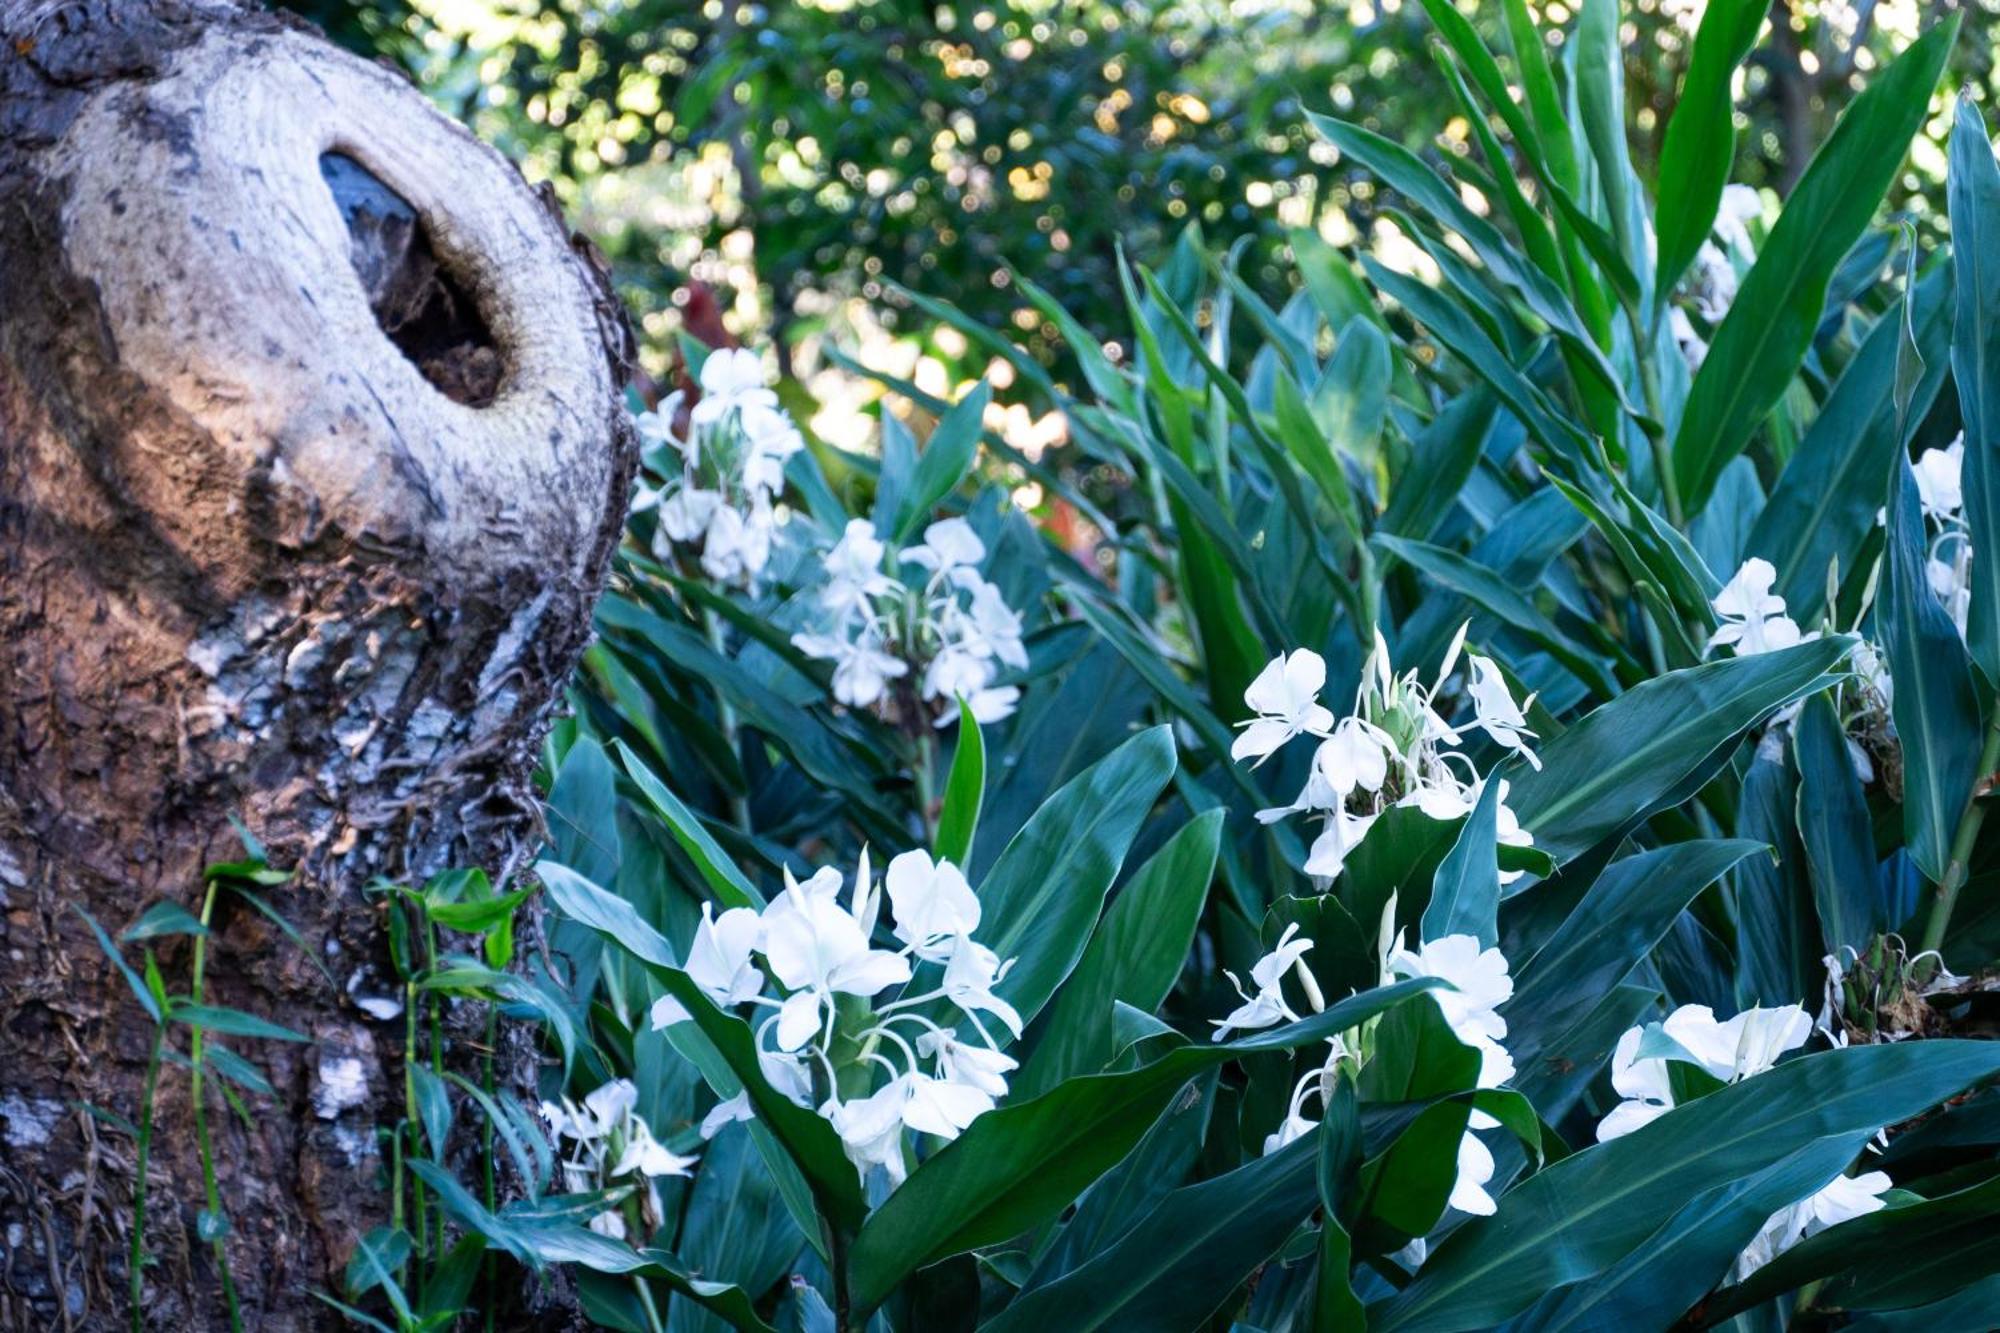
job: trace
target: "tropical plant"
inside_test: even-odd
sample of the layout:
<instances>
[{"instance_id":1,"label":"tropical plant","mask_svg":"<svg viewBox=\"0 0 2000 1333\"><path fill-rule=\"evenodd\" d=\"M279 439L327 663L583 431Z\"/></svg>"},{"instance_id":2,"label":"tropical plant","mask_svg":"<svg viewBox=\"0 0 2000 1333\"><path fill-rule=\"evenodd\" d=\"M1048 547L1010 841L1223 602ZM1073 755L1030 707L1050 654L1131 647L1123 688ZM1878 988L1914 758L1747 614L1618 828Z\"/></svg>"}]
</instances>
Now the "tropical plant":
<instances>
[{"instance_id":1,"label":"tropical plant","mask_svg":"<svg viewBox=\"0 0 2000 1333\"><path fill-rule=\"evenodd\" d=\"M1060 331L1023 308L1009 275L1025 277L1074 310L1102 310L1119 302L1116 243L1147 259L1162 254L1190 221L1246 241L1243 270L1261 284L1279 280L1286 229L1332 221L1366 234L1393 198L1314 139L1302 111L1328 102L1415 151L1446 130L1445 152L1471 150L1466 127L1430 117L1451 90L1426 50L1431 30L1418 3L1232 4L1219 0L831 0L784 4L695 4L682 0L280 0L350 46L405 67L439 102L555 188L611 258L620 285L663 354L677 328L702 327L691 279L711 286L741 337L769 336L782 365L792 344L818 330L842 297L882 298L876 314L924 340L928 354L969 377L986 362L937 332L931 312L902 303L899 289L941 294L1050 364L1075 372ZM1736 178L1785 190L1850 98L1935 7L1910 1L1766 4L1777 25L1741 70L1736 107L1745 124ZM1642 173L1657 163L1703 8L1683 0L1643 0L1623 7L1621 41L1634 121L1628 141ZM1969 22L1951 68L1971 88L1994 89L1991 1L1944 0ZM1929 143L1893 198L1937 213L1942 162ZM1458 6L1492 43L1520 29L1505 5ZM1563 15L1577 6L1530 4L1521 13ZM1943 144L1943 121L1926 126L1926 140Z\"/></svg>"},{"instance_id":2,"label":"tropical plant","mask_svg":"<svg viewBox=\"0 0 2000 1333\"><path fill-rule=\"evenodd\" d=\"M702 391L651 414L649 474L571 718L546 747L552 848L537 873L558 913L546 984L565 993L584 1047L547 1088L574 1193L492 1207L421 1173L463 1228L533 1264L568 1266L591 1318L614 1329L1505 1329L1731 1327L1985 1328L1993 1308L2000 1046L1985 1040L2000 901L1984 801L2000 756L2000 488L1988 402L2000 368L1996 160L1975 104L1959 102L1951 144L1950 251L1874 223L1907 146L1932 110L1955 22L1922 35L1854 101L1782 204L1728 185L1734 75L1758 36L1762 5L1710 5L1650 190L1628 161L1616 5L1587 0L1559 42L1509 0L1510 74L1447 0L1422 0L1476 152L1451 178L1358 124L1315 117L1315 131L1395 192L1407 251L1352 260L1307 231L1292 236L1299 290L1275 306L1191 231L1159 269L1120 268L1129 323L1121 348L1030 283L1021 289L1078 358L1075 394L972 317L935 310L1056 397L1136 519L1116 522L1055 474L1033 474L1046 511L1089 516L1095 543L1056 540L983 476L1030 476L984 426L983 388L951 405L908 392L927 442L885 413L878 459L807 446L778 415L747 353L689 351Z\"/></svg>"}]
</instances>

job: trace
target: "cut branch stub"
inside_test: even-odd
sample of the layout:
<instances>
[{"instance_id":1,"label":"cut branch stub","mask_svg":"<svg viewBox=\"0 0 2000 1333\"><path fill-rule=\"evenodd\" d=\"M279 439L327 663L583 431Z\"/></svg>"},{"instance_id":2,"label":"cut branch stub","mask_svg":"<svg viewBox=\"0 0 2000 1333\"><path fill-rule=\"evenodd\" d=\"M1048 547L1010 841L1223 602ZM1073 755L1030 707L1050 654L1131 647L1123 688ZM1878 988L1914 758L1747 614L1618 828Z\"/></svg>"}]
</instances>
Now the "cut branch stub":
<instances>
[{"instance_id":1,"label":"cut branch stub","mask_svg":"<svg viewBox=\"0 0 2000 1333\"><path fill-rule=\"evenodd\" d=\"M320 1045L257 1051L283 1104L221 1145L232 1248L259 1328L307 1327L319 1319L305 1288L327 1281L355 1236L384 1212L372 1129L390 1122L399 1030L381 1027L349 996L390 987L375 912L358 888L378 874L412 882L453 864L511 870L538 837L530 776L541 737L588 632L638 453L621 401L631 339L595 253L568 234L550 200L392 72L346 55L295 23L217 0L84 0L48 5L0 2L0 1120L28 1107L0 1173L0 1221L39 1230L91 1131L77 1101L135 1115L146 1022L73 911L81 904L115 930L163 896L189 904L204 864L238 855L228 817L237 814L300 879L279 903L319 959L308 960L253 912L224 912L210 954L211 998L305 1029ZM85 1259L83 1292L123 1291L113 1197L56 1208L52 1243ZM214 1323L213 1287L192 1240L154 1274L162 1320L189 1329ZM0 1284L0 1320L53 1318L64 1302L40 1264L10 1263ZM189 1164L171 1135L155 1146L155 1184L191 1202ZM187 1217L156 1213L171 1250Z\"/></svg>"},{"instance_id":2,"label":"cut branch stub","mask_svg":"<svg viewBox=\"0 0 2000 1333\"><path fill-rule=\"evenodd\" d=\"M9 546L44 551L64 568L21 560L7 607L61 598L38 617L37 634L70 638L95 661L55 677L16 656L16 687L44 685L98 724L103 762L50 764L38 753L5 777L16 801L90 815L89 793L131 781L229 796L284 849L321 859L358 850L361 835L400 819L438 827L402 858L419 872L442 864L454 831L439 796L477 796L459 776L466 767L518 780L555 687L580 648L634 458L619 403L626 337L600 277L510 165L431 109L398 77L280 24L208 25L149 80L110 79L76 102L61 136L0 178L0 192L35 222L0 261L7 320ZM125 687L139 676L181 686L142 700ZM395 857L366 857L369 870L404 870Z\"/></svg>"}]
</instances>

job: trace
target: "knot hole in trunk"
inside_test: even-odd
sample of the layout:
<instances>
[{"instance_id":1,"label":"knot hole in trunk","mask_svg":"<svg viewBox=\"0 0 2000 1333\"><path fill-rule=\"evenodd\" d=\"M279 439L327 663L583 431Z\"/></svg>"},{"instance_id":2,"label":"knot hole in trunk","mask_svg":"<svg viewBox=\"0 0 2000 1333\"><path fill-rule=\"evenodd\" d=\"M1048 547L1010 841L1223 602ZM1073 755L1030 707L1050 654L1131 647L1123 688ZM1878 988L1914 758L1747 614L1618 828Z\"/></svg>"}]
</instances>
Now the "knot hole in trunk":
<instances>
[{"instance_id":1,"label":"knot hole in trunk","mask_svg":"<svg viewBox=\"0 0 2000 1333\"><path fill-rule=\"evenodd\" d=\"M335 151L320 155L320 170L350 234L349 254L380 328L438 391L453 400L476 408L488 406L497 395L506 369L500 351L474 297L435 253L421 214L354 157Z\"/></svg>"}]
</instances>

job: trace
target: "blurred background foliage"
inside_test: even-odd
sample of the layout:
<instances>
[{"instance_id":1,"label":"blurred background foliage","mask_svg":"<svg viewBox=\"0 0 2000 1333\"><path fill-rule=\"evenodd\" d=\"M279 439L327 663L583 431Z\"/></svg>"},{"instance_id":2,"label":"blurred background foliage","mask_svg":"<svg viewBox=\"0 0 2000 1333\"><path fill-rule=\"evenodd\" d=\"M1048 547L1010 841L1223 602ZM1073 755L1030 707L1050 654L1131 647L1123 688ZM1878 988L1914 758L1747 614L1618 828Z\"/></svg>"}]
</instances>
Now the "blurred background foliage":
<instances>
[{"instance_id":1,"label":"blurred background foliage","mask_svg":"<svg viewBox=\"0 0 2000 1333\"><path fill-rule=\"evenodd\" d=\"M574 222L605 250L642 331L651 376L668 373L678 330L774 344L780 368L809 390L814 433L854 448L867 440L877 387L842 371L830 347L944 398L989 371L1001 391L994 424L1031 458L1064 438L1060 417L1026 393L1005 363L910 302L907 291L948 301L1069 379L1075 366L1057 330L1022 294L1024 276L1096 330L1122 324L1117 251L1154 263L1191 222L1214 244L1241 244L1237 269L1252 286L1282 299L1294 228L1390 259L1407 248L1384 193L1305 127L1304 110L1334 110L1459 171L1474 145L1429 49L1432 30L1416 0L658 0L289 0L339 41L404 68L447 109L555 189ZM1739 180L1784 195L1855 89L1928 21L1967 11L1950 78L1992 105L1998 0L1772 0L1770 31L1739 75ZM1705 0L1627 0L1625 41L1636 167L1648 180ZM1891 203L1931 228L1940 225L1947 108L1919 141ZM1496 50L1507 50L1499 4L1458 0ZM1574 18L1564 0L1539 0L1528 7L1551 30Z\"/></svg>"}]
</instances>

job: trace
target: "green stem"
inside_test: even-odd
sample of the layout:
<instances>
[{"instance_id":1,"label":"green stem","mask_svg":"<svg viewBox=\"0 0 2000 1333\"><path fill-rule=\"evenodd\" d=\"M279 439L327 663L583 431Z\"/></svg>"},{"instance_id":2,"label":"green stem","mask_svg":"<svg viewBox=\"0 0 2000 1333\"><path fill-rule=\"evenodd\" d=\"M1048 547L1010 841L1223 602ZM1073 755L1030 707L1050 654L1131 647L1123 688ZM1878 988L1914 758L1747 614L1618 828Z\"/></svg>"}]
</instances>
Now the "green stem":
<instances>
[{"instance_id":1,"label":"green stem","mask_svg":"<svg viewBox=\"0 0 2000 1333\"><path fill-rule=\"evenodd\" d=\"M497 1210L497 1194L494 1164L494 1146L495 1130L491 1117L481 1116L483 1131L482 1167L483 1201L489 1212ZM488 1097L493 1098L496 1088L494 1053L497 1036L497 1010L489 1004L485 1017L485 1038L482 1062L482 1086ZM482 1273L485 1292L484 1328L491 1333L495 1326L497 1271L493 1252L489 1250L482 1256Z\"/></svg>"},{"instance_id":2,"label":"green stem","mask_svg":"<svg viewBox=\"0 0 2000 1333\"><path fill-rule=\"evenodd\" d=\"M1656 473L1659 479L1669 521L1678 529L1685 526L1686 517L1674 470L1669 446L1663 432L1649 431L1648 436Z\"/></svg>"},{"instance_id":3,"label":"green stem","mask_svg":"<svg viewBox=\"0 0 2000 1333\"><path fill-rule=\"evenodd\" d=\"M2000 764L2000 699L1993 706L1974 785L1956 830L1948 862L1929 913L1919 948L1920 953L1931 953L1942 948L1956 900L1969 875L1970 859L1985 817L1985 806L1982 799L1987 793L1990 777ZM1928 957L1917 965L1917 981L1926 982L1936 973L1936 959Z\"/></svg>"},{"instance_id":4,"label":"green stem","mask_svg":"<svg viewBox=\"0 0 2000 1333\"><path fill-rule=\"evenodd\" d=\"M717 686L716 700L720 725L731 752L740 764L740 722L734 706ZM704 607L703 618L707 641L718 657L726 657L725 625L722 619L712 608ZM732 817L738 829L747 834L752 830L747 794L731 793L730 800Z\"/></svg>"},{"instance_id":5,"label":"green stem","mask_svg":"<svg viewBox=\"0 0 2000 1333\"><path fill-rule=\"evenodd\" d=\"M1171 515L1171 509L1162 473L1158 466L1148 461L1144 469L1148 494L1152 504L1155 533L1163 544L1174 527Z\"/></svg>"},{"instance_id":6,"label":"green stem","mask_svg":"<svg viewBox=\"0 0 2000 1333\"><path fill-rule=\"evenodd\" d=\"M1645 428L1654 464L1654 468L1670 522L1678 529L1685 526L1686 516L1672 463L1670 444L1664 433L1662 402L1657 370L1652 357L1654 342L1644 336L1637 312L1628 307L1626 311L1635 344L1635 358L1639 366L1641 383L1649 420Z\"/></svg>"},{"instance_id":7,"label":"green stem","mask_svg":"<svg viewBox=\"0 0 2000 1333\"><path fill-rule=\"evenodd\" d=\"M400 1127L391 1135L392 1207L392 1227L397 1230L403 1230L405 1213L404 1203L405 1187L405 1175L403 1159L403 1135Z\"/></svg>"},{"instance_id":8,"label":"green stem","mask_svg":"<svg viewBox=\"0 0 2000 1333\"><path fill-rule=\"evenodd\" d=\"M834 1069L828 1069L828 1061L817 1062L811 1077L815 1105L826 1098L862 1096L870 1076L863 1051L871 1048L857 1048L851 1036L843 1035L836 1039L836 1048L846 1047L833 1056ZM852 1303L848 1268L850 1238L838 1224L822 1216L821 1221L827 1264L832 1283L836 1333L849 1333ZM865 1021L854 1021L864 1014L872 1021L872 1011L866 999L843 995L836 1000L836 1029L844 1034L867 1030Z\"/></svg>"},{"instance_id":9,"label":"green stem","mask_svg":"<svg viewBox=\"0 0 2000 1333\"><path fill-rule=\"evenodd\" d=\"M425 1004L429 1033L430 1067L434 1077L442 1087L442 1051L443 1045L441 1011L436 995L429 991L421 991ZM434 975L438 968L438 958L436 928L426 911L424 925L427 975ZM436 1248L430 1252L435 1256L442 1256L445 1251L445 1235L446 1219L442 1206L435 1213ZM439 1145L440 1156L444 1149Z\"/></svg>"},{"instance_id":10,"label":"green stem","mask_svg":"<svg viewBox=\"0 0 2000 1333\"><path fill-rule=\"evenodd\" d=\"M421 1154L421 1119L418 1109L414 1070L419 1058L418 1011L420 995L415 979L406 980L404 1075L405 1108L404 1125L398 1134L399 1139L407 1135L411 1152ZM430 1244L425 1190L420 1181L411 1180L410 1184L414 1227L420 1250Z\"/></svg>"},{"instance_id":11,"label":"green stem","mask_svg":"<svg viewBox=\"0 0 2000 1333\"><path fill-rule=\"evenodd\" d=\"M204 1092L204 1029L192 1024L190 1042L191 1100L208 1216L218 1223L224 1218L206 1114ZM212 1241L232 1333L241 1333L241 1318L226 1249L226 1235L218 1234ZM194 936L191 1000L196 1006L204 1003L206 933ZM203 928L209 927L218 890L218 882L212 879L207 887L200 919Z\"/></svg>"},{"instance_id":12,"label":"green stem","mask_svg":"<svg viewBox=\"0 0 2000 1333\"><path fill-rule=\"evenodd\" d=\"M1381 587L1373 550L1365 536L1356 533L1356 545L1360 586L1360 604L1364 623L1361 627L1360 642L1364 656L1372 646L1379 622L1379 608Z\"/></svg>"},{"instance_id":13,"label":"green stem","mask_svg":"<svg viewBox=\"0 0 2000 1333\"><path fill-rule=\"evenodd\" d=\"M154 1106L158 1075L162 1064L167 1030L164 1022L156 1027L144 1081L141 1115L137 1134L132 1234L129 1263L130 1314L133 1333L141 1333L144 1322L143 1306L144 1230L151 1139L154 1121Z\"/></svg>"},{"instance_id":14,"label":"green stem","mask_svg":"<svg viewBox=\"0 0 2000 1333\"><path fill-rule=\"evenodd\" d=\"M835 1326L839 1333L850 1333L850 1329L865 1327L865 1321L854 1323L848 1271L848 1239L838 1225L829 1224L827 1228L829 1265L834 1290Z\"/></svg>"},{"instance_id":15,"label":"green stem","mask_svg":"<svg viewBox=\"0 0 2000 1333\"><path fill-rule=\"evenodd\" d=\"M917 723L925 728L916 741L916 756L913 764L920 818L923 826L925 846L934 848L936 844L940 813L937 807L937 787L935 773L937 746L932 731L920 716Z\"/></svg>"},{"instance_id":16,"label":"green stem","mask_svg":"<svg viewBox=\"0 0 2000 1333\"><path fill-rule=\"evenodd\" d=\"M647 1320L649 1333L664 1333L664 1324L647 1281L642 1276L634 1275L632 1281Z\"/></svg>"}]
</instances>

